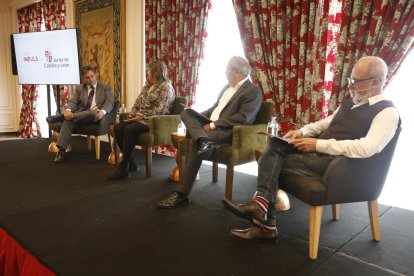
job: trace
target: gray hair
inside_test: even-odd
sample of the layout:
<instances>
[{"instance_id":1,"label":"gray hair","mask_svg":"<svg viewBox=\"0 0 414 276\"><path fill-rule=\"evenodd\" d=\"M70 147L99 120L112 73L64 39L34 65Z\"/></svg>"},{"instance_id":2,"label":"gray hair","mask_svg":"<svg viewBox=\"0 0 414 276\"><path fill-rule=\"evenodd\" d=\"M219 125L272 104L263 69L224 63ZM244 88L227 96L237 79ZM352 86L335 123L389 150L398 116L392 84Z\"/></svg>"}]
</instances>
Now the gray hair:
<instances>
[{"instance_id":1,"label":"gray hair","mask_svg":"<svg viewBox=\"0 0 414 276\"><path fill-rule=\"evenodd\" d=\"M234 56L232 57L231 57L228 63L229 67L232 69L236 70L241 74L246 77L251 74L251 68L248 61L244 58L240 56Z\"/></svg>"}]
</instances>

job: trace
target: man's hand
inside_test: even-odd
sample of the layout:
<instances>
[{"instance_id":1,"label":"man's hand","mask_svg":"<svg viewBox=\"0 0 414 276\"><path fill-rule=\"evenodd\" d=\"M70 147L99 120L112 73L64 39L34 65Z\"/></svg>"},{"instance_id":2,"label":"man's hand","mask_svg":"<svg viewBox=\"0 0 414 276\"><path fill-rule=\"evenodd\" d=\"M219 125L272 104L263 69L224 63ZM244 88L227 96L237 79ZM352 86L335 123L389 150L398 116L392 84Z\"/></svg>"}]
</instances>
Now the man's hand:
<instances>
[{"instance_id":1,"label":"man's hand","mask_svg":"<svg viewBox=\"0 0 414 276\"><path fill-rule=\"evenodd\" d=\"M67 120L72 120L73 118L73 113L69 110L65 110L64 113L64 118Z\"/></svg>"},{"instance_id":2,"label":"man's hand","mask_svg":"<svg viewBox=\"0 0 414 276\"><path fill-rule=\"evenodd\" d=\"M287 133L283 136L283 138L290 139L294 139L302 137L303 134L302 134L301 130L297 129L298 130L292 130Z\"/></svg>"},{"instance_id":3,"label":"man's hand","mask_svg":"<svg viewBox=\"0 0 414 276\"><path fill-rule=\"evenodd\" d=\"M103 110L97 110L96 118L99 120L101 120L103 117L105 115Z\"/></svg>"},{"instance_id":4,"label":"man's hand","mask_svg":"<svg viewBox=\"0 0 414 276\"><path fill-rule=\"evenodd\" d=\"M203 126L204 131L207 133L211 131L210 124L207 124Z\"/></svg>"},{"instance_id":5,"label":"man's hand","mask_svg":"<svg viewBox=\"0 0 414 276\"><path fill-rule=\"evenodd\" d=\"M292 139L289 143L293 145L294 147L300 151L307 153L314 152L316 152L316 143L317 139L315 138L299 138L295 139Z\"/></svg>"}]
</instances>

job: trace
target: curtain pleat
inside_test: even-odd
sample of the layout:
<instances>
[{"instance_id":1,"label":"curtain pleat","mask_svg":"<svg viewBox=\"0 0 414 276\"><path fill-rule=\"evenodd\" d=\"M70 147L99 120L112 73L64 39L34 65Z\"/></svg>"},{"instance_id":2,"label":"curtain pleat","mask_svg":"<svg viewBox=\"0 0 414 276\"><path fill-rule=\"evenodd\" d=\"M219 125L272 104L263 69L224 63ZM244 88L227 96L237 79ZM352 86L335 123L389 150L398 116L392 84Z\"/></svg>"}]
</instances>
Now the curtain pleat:
<instances>
[{"instance_id":1,"label":"curtain pleat","mask_svg":"<svg viewBox=\"0 0 414 276\"><path fill-rule=\"evenodd\" d=\"M168 76L171 80L177 95L187 97L189 106L194 104L196 96L196 90L198 82L200 64L203 57L204 43L207 36L207 31L206 33L208 13L211 8L211 0L146 0L145 9L145 33L146 63L148 64L152 59L156 58L166 62L168 70ZM175 155L175 150L172 146L168 145L164 147L154 147L153 151L160 153L160 154Z\"/></svg>"},{"instance_id":2,"label":"curtain pleat","mask_svg":"<svg viewBox=\"0 0 414 276\"><path fill-rule=\"evenodd\" d=\"M45 24L46 29L47 31L54 30L66 29L66 25L65 20L66 16L65 7L65 0L42 0L42 6ZM56 104L59 108L59 111L65 110L67 103L69 99L68 87L65 85L53 85L53 92L56 100ZM59 87L59 96L60 100L61 101L57 102L57 91Z\"/></svg>"},{"instance_id":3,"label":"curtain pleat","mask_svg":"<svg viewBox=\"0 0 414 276\"><path fill-rule=\"evenodd\" d=\"M350 75L352 67L359 58L368 55L375 55L385 59L389 69L387 84L391 80L406 56L413 49L414 31L414 0L376 0L372 1L354 0L289 0L285 1L269 0L233 0L245 54L252 66L252 78L263 90L265 100L275 100L275 115L278 119L283 132L323 118L335 110L348 95L346 78Z\"/></svg>"},{"instance_id":4,"label":"curtain pleat","mask_svg":"<svg viewBox=\"0 0 414 276\"><path fill-rule=\"evenodd\" d=\"M17 133L19 137L23 138L42 137L41 133L40 126L36 117L37 113L36 109L37 105L38 95L38 85L22 85L22 103L20 115L19 125L19 129ZM18 23L18 27L19 33L40 31L41 27L42 19L42 14L41 3L39 2L23 8L17 11Z\"/></svg>"}]
</instances>

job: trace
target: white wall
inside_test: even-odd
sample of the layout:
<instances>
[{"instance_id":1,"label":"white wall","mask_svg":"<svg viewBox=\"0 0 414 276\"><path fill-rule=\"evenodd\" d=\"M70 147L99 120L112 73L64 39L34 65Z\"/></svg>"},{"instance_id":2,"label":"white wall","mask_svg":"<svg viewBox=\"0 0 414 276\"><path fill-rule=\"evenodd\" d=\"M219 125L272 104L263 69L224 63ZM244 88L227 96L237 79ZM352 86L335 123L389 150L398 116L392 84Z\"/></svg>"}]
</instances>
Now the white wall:
<instances>
[{"instance_id":1,"label":"white wall","mask_svg":"<svg viewBox=\"0 0 414 276\"><path fill-rule=\"evenodd\" d=\"M17 130L18 121L17 102L18 93L17 92L17 78L12 75L11 65L10 40L10 34L12 33L11 10L8 4L0 3L0 132L13 132Z\"/></svg>"}]
</instances>

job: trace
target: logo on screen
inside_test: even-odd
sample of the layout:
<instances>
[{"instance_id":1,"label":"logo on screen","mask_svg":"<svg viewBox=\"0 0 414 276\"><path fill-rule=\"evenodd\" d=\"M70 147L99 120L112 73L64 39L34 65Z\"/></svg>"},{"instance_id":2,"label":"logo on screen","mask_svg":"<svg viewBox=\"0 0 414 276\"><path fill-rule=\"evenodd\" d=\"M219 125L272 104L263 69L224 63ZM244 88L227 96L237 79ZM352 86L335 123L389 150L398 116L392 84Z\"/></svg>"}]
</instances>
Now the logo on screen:
<instances>
[{"instance_id":1,"label":"logo on screen","mask_svg":"<svg viewBox=\"0 0 414 276\"><path fill-rule=\"evenodd\" d=\"M48 62L52 62L53 58L52 59L52 54L50 50L46 50L45 53L46 61Z\"/></svg>"},{"instance_id":2,"label":"logo on screen","mask_svg":"<svg viewBox=\"0 0 414 276\"><path fill-rule=\"evenodd\" d=\"M23 59L25 62L36 62L38 61L38 57L36 56L24 56Z\"/></svg>"}]
</instances>

